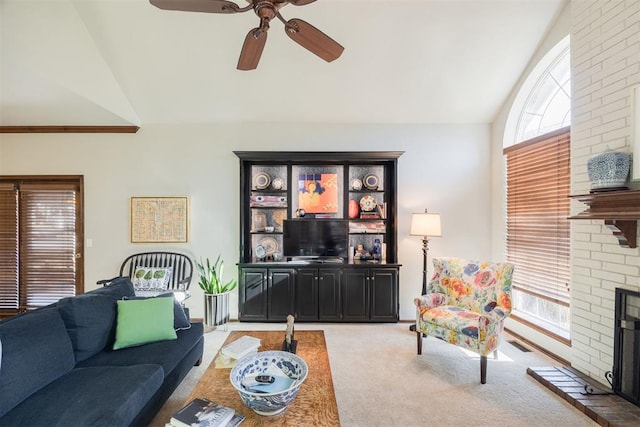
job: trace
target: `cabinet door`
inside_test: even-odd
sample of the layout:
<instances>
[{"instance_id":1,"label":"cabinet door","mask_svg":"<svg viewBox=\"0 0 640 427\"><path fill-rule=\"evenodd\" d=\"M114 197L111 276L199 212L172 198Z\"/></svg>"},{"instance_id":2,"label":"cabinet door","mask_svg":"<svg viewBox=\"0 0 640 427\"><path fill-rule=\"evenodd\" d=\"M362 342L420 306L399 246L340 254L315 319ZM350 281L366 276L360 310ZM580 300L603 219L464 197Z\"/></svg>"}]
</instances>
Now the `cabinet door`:
<instances>
[{"instance_id":1,"label":"cabinet door","mask_svg":"<svg viewBox=\"0 0 640 427\"><path fill-rule=\"evenodd\" d=\"M342 269L320 269L318 273L318 296L319 306L318 319L321 321L337 321L341 319L341 301L340 292Z\"/></svg>"},{"instance_id":2,"label":"cabinet door","mask_svg":"<svg viewBox=\"0 0 640 427\"><path fill-rule=\"evenodd\" d=\"M394 322L398 321L398 270L390 268L382 269L375 268L370 270L371 309L370 315L370 319L376 321L389 321Z\"/></svg>"},{"instance_id":3,"label":"cabinet door","mask_svg":"<svg viewBox=\"0 0 640 427\"><path fill-rule=\"evenodd\" d=\"M369 309L368 296L369 278L367 269L344 269L344 282L342 288L342 303L343 320L348 321L365 321L369 319Z\"/></svg>"},{"instance_id":4,"label":"cabinet door","mask_svg":"<svg viewBox=\"0 0 640 427\"><path fill-rule=\"evenodd\" d=\"M294 302L295 293L294 289L295 281L295 269L280 269L274 268L268 270L269 281L268 300L268 319L271 320L286 322L287 316L294 313Z\"/></svg>"},{"instance_id":5,"label":"cabinet door","mask_svg":"<svg viewBox=\"0 0 640 427\"><path fill-rule=\"evenodd\" d=\"M267 320L267 268L241 268L239 273L240 275L239 288L239 320L246 321L258 321Z\"/></svg>"},{"instance_id":6,"label":"cabinet door","mask_svg":"<svg viewBox=\"0 0 640 427\"><path fill-rule=\"evenodd\" d=\"M313 321L318 320L318 269L314 268L299 268L296 277L296 320L303 321Z\"/></svg>"}]
</instances>

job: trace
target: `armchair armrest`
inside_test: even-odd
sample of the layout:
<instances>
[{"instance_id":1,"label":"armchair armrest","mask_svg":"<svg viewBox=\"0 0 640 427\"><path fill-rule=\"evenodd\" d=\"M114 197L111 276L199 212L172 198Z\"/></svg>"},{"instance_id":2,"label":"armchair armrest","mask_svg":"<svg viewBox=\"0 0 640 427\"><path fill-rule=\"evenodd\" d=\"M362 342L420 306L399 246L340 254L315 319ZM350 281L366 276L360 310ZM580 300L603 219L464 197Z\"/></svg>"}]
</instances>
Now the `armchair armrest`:
<instances>
[{"instance_id":1,"label":"armchair armrest","mask_svg":"<svg viewBox=\"0 0 640 427\"><path fill-rule=\"evenodd\" d=\"M178 289L183 291L187 291L188 292L187 288L191 280L191 277L188 277L178 281Z\"/></svg>"},{"instance_id":2,"label":"armchair armrest","mask_svg":"<svg viewBox=\"0 0 640 427\"><path fill-rule=\"evenodd\" d=\"M109 279L105 279L99 280L95 283L98 285L106 286L111 282L121 276L117 276Z\"/></svg>"},{"instance_id":3,"label":"armchair armrest","mask_svg":"<svg viewBox=\"0 0 640 427\"><path fill-rule=\"evenodd\" d=\"M424 307L431 308L446 304L447 298L445 294L441 293L431 293L420 296L414 299L414 302L417 308Z\"/></svg>"},{"instance_id":4,"label":"armchair armrest","mask_svg":"<svg viewBox=\"0 0 640 427\"><path fill-rule=\"evenodd\" d=\"M481 313L481 318L486 318L488 323L495 323L499 322L505 318L510 314L510 310L505 312L503 308L499 306L488 312Z\"/></svg>"}]
</instances>

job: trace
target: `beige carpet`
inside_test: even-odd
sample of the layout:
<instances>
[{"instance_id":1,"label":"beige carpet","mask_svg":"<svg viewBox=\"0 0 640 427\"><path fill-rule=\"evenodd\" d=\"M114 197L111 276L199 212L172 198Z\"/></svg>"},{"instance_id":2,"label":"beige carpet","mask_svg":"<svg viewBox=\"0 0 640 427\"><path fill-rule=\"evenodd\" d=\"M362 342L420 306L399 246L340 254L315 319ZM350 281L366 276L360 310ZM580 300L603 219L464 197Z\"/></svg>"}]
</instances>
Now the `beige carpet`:
<instances>
[{"instance_id":1,"label":"beige carpet","mask_svg":"<svg viewBox=\"0 0 640 427\"><path fill-rule=\"evenodd\" d=\"M479 356L432 338L424 339L422 356L416 355L416 335L408 330L409 324L296 324L297 329L321 329L325 332L337 402L342 426L386 426L493 426L497 425L520 426L593 426L598 425L525 373L527 367L558 365L555 361L537 352L523 352L506 341L513 339L507 335L500 348L498 360L489 359L486 385L479 382ZM193 369L155 418L151 426L162 427L182 405L228 334L221 329L205 333L205 353L203 365ZM284 324L261 324L232 322L228 330L284 329Z\"/></svg>"}]
</instances>

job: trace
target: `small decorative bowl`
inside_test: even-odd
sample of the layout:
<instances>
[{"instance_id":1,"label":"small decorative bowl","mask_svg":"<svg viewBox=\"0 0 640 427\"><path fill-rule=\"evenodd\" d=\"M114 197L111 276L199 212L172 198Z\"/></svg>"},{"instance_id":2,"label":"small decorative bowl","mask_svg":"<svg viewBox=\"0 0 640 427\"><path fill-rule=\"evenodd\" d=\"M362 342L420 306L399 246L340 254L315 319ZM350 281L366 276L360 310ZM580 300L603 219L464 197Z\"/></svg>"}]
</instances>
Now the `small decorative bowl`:
<instances>
[{"instance_id":1,"label":"small decorative bowl","mask_svg":"<svg viewBox=\"0 0 640 427\"><path fill-rule=\"evenodd\" d=\"M308 366L302 358L292 353L281 351L264 351L239 359L230 372L230 381L246 405L259 415L270 416L276 415L284 411L297 395L301 385L306 379L308 372ZM271 364L275 365L291 378L296 379L288 389L273 393L256 393L245 390L241 384L244 377L262 374L270 368Z\"/></svg>"}]
</instances>

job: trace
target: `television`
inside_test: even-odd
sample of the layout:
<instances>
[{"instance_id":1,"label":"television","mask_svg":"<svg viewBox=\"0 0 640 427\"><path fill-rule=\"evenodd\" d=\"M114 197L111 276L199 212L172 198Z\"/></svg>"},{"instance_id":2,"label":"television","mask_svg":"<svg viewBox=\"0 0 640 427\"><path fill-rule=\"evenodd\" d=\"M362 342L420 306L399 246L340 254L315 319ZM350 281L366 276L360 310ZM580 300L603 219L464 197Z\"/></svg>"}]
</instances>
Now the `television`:
<instances>
[{"instance_id":1,"label":"television","mask_svg":"<svg viewBox=\"0 0 640 427\"><path fill-rule=\"evenodd\" d=\"M290 219L283 222L283 255L286 257L339 257L346 258L348 254L348 221L341 219Z\"/></svg>"}]
</instances>

